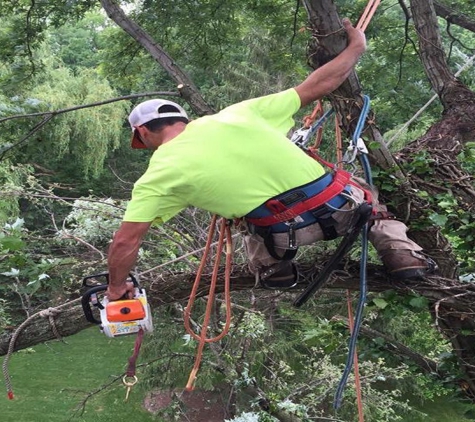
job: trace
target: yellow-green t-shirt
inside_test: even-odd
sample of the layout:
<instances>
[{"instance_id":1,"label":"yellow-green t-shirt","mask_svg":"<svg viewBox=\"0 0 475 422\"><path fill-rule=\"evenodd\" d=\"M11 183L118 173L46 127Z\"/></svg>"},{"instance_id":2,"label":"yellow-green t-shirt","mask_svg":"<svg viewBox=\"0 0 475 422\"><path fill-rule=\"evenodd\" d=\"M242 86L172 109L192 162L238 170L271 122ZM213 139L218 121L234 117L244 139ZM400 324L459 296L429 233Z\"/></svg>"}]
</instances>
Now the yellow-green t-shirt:
<instances>
[{"instance_id":1,"label":"yellow-green t-shirt","mask_svg":"<svg viewBox=\"0 0 475 422\"><path fill-rule=\"evenodd\" d=\"M127 207L123 220L130 222L165 222L188 206L198 207L227 218L242 217L273 196L316 179L324 173L322 166L289 140L287 134L294 124L292 116L300 109L300 100L294 88L282 92L245 101L226 108L214 115L202 117L187 124L186 129L174 139L162 145L154 152L147 170L134 186L132 198Z\"/></svg>"}]
</instances>

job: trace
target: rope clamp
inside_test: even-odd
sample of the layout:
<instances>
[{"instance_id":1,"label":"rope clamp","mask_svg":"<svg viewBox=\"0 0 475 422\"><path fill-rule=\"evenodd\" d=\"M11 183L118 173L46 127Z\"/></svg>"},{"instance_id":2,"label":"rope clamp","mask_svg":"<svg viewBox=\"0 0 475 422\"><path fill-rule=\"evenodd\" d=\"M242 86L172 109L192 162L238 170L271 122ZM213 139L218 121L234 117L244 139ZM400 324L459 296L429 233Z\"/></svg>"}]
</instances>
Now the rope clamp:
<instances>
[{"instance_id":1,"label":"rope clamp","mask_svg":"<svg viewBox=\"0 0 475 422\"><path fill-rule=\"evenodd\" d=\"M298 146L302 148L306 146L308 142L308 138L310 137L311 131L312 128L305 128L305 127L299 129L295 131L291 137L291 142Z\"/></svg>"},{"instance_id":2,"label":"rope clamp","mask_svg":"<svg viewBox=\"0 0 475 422\"><path fill-rule=\"evenodd\" d=\"M347 149L343 158L343 162L347 164L352 164L355 160L357 155L360 154L368 154L368 150L362 138L359 137L356 142L356 145L353 143L350 144Z\"/></svg>"}]
</instances>

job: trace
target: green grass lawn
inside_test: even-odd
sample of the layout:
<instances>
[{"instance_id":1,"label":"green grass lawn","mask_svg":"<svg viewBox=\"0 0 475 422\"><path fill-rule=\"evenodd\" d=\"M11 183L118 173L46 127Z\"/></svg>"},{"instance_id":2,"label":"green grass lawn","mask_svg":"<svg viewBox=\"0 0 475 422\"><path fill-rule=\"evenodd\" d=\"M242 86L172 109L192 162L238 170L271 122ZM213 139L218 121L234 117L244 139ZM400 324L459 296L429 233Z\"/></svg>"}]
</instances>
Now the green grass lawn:
<instances>
[{"instance_id":1,"label":"green grass lawn","mask_svg":"<svg viewBox=\"0 0 475 422\"><path fill-rule=\"evenodd\" d=\"M110 382L125 371L128 359L133 351L135 336L130 336L111 339L100 333L97 327L83 331L64 340L68 343L53 341L13 354L10 360L9 371L15 396L14 400L7 400L5 386L0 399L0 421L5 422L62 422L71 420L76 421L120 422L129 420L135 422L158 420L142 408L145 391L140 386L140 370L137 372L139 382L131 391L128 402L124 402L126 390L120 379L103 391L88 399L83 415L79 416L75 409L84 399L87 393L91 392Z\"/></svg>"},{"instance_id":2,"label":"green grass lawn","mask_svg":"<svg viewBox=\"0 0 475 422\"><path fill-rule=\"evenodd\" d=\"M8 401L5 386L0 397L0 422L121 422L125 421L138 422L161 421L161 418L155 417L143 409L143 402L146 392L141 386L141 373L138 369L139 382L131 391L128 402L124 402L126 390L120 379L88 400L82 417L75 410L88 393L92 392L109 383L124 372L129 357L133 351L135 336L131 336L111 339L100 333L97 327L93 327L65 339L67 343L52 341L24 351L16 352L11 358L9 368L15 399ZM475 407L443 398L433 402L428 402L419 408L429 415L422 419L408 419L404 422L420 422L424 421L445 422L463 422L475 420ZM470 416L466 413L468 409L474 409Z\"/></svg>"}]
</instances>

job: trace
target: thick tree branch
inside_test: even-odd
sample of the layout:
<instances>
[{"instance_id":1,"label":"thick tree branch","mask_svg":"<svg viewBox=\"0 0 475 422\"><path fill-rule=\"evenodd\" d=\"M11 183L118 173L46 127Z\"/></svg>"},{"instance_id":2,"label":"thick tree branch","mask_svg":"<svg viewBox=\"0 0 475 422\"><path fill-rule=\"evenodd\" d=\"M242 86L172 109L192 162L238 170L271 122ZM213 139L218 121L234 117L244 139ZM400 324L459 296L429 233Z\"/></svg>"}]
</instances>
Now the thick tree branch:
<instances>
[{"instance_id":1,"label":"thick tree branch","mask_svg":"<svg viewBox=\"0 0 475 422\"><path fill-rule=\"evenodd\" d=\"M189 77L163 48L142 28L129 18L118 5L112 0L101 0L101 4L109 17L111 19L128 34L139 44L144 47L177 84L180 88L180 92L183 97L190 105L194 111L199 116L212 113L213 111L204 100L193 82Z\"/></svg>"},{"instance_id":2,"label":"thick tree branch","mask_svg":"<svg viewBox=\"0 0 475 422\"><path fill-rule=\"evenodd\" d=\"M380 266L370 265L368 269L368 283L370 291L382 291L395 288L400 294L417 294L425 296L433 304L439 303L439 318L443 319L447 313L461 316L471 314L475 315L475 286L445 279L443 284L440 278L434 277L428 278L423 281L408 283L393 283L388 280ZM147 295L153 309L159 306L176 302L185 302L188 298L194 279L194 274L154 274L147 278L143 277L141 282L147 291ZM77 299L61 306L60 311L55 317L55 325L61 337L72 335L90 326L84 317L80 301ZM48 318L32 318L29 325L19 334L15 344L14 350L25 348L49 340L56 338ZM328 289L348 289L358 291L360 281L350 276L360 263L354 262L344 265L334 274L326 287ZM242 269L236 268L232 275L231 284L234 291L254 289L255 285L255 278ZM282 299L292 302L301 289L306 285L304 280L297 290L286 293L267 292L259 288L255 290L261 300L267 300L266 296L280 294ZM9 341L14 332L5 332L0 337L0 355L7 353ZM317 266L302 268L304 278L308 280L317 275L321 267ZM210 277L204 276L198 295L203 297L208 293ZM220 293L224 291L224 283L220 282L216 291ZM313 298L318 301L319 292ZM304 306L311 306L311 300Z\"/></svg>"},{"instance_id":3,"label":"thick tree branch","mask_svg":"<svg viewBox=\"0 0 475 422\"><path fill-rule=\"evenodd\" d=\"M437 15L438 16L443 18L449 22L461 27L470 31L475 32L475 21L469 17L442 4L434 1L434 9Z\"/></svg>"}]
</instances>

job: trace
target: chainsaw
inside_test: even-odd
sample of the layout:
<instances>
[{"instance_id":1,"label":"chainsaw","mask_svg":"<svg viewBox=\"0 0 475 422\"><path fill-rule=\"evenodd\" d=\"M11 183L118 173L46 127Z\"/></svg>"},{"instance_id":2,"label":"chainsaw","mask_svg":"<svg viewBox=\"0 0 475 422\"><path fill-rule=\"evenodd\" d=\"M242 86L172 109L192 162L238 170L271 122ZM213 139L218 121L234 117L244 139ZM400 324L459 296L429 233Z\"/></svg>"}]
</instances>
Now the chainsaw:
<instances>
[{"instance_id":1,"label":"chainsaw","mask_svg":"<svg viewBox=\"0 0 475 422\"><path fill-rule=\"evenodd\" d=\"M153 332L153 327L151 313L145 290L140 287L136 279L133 275L129 275L130 279L133 283L134 287L134 299L122 299L115 301L109 301L106 295L99 295L107 290L109 279L109 273L102 273L94 275L88 276L83 279L83 287L88 288L82 297L82 307L86 318L89 322L100 325L101 330L107 337L114 337L137 333L141 328L145 332ZM93 312L93 308L99 310L100 319L96 318ZM99 278L105 278L106 284L96 284Z\"/></svg>"}]
</instances>

